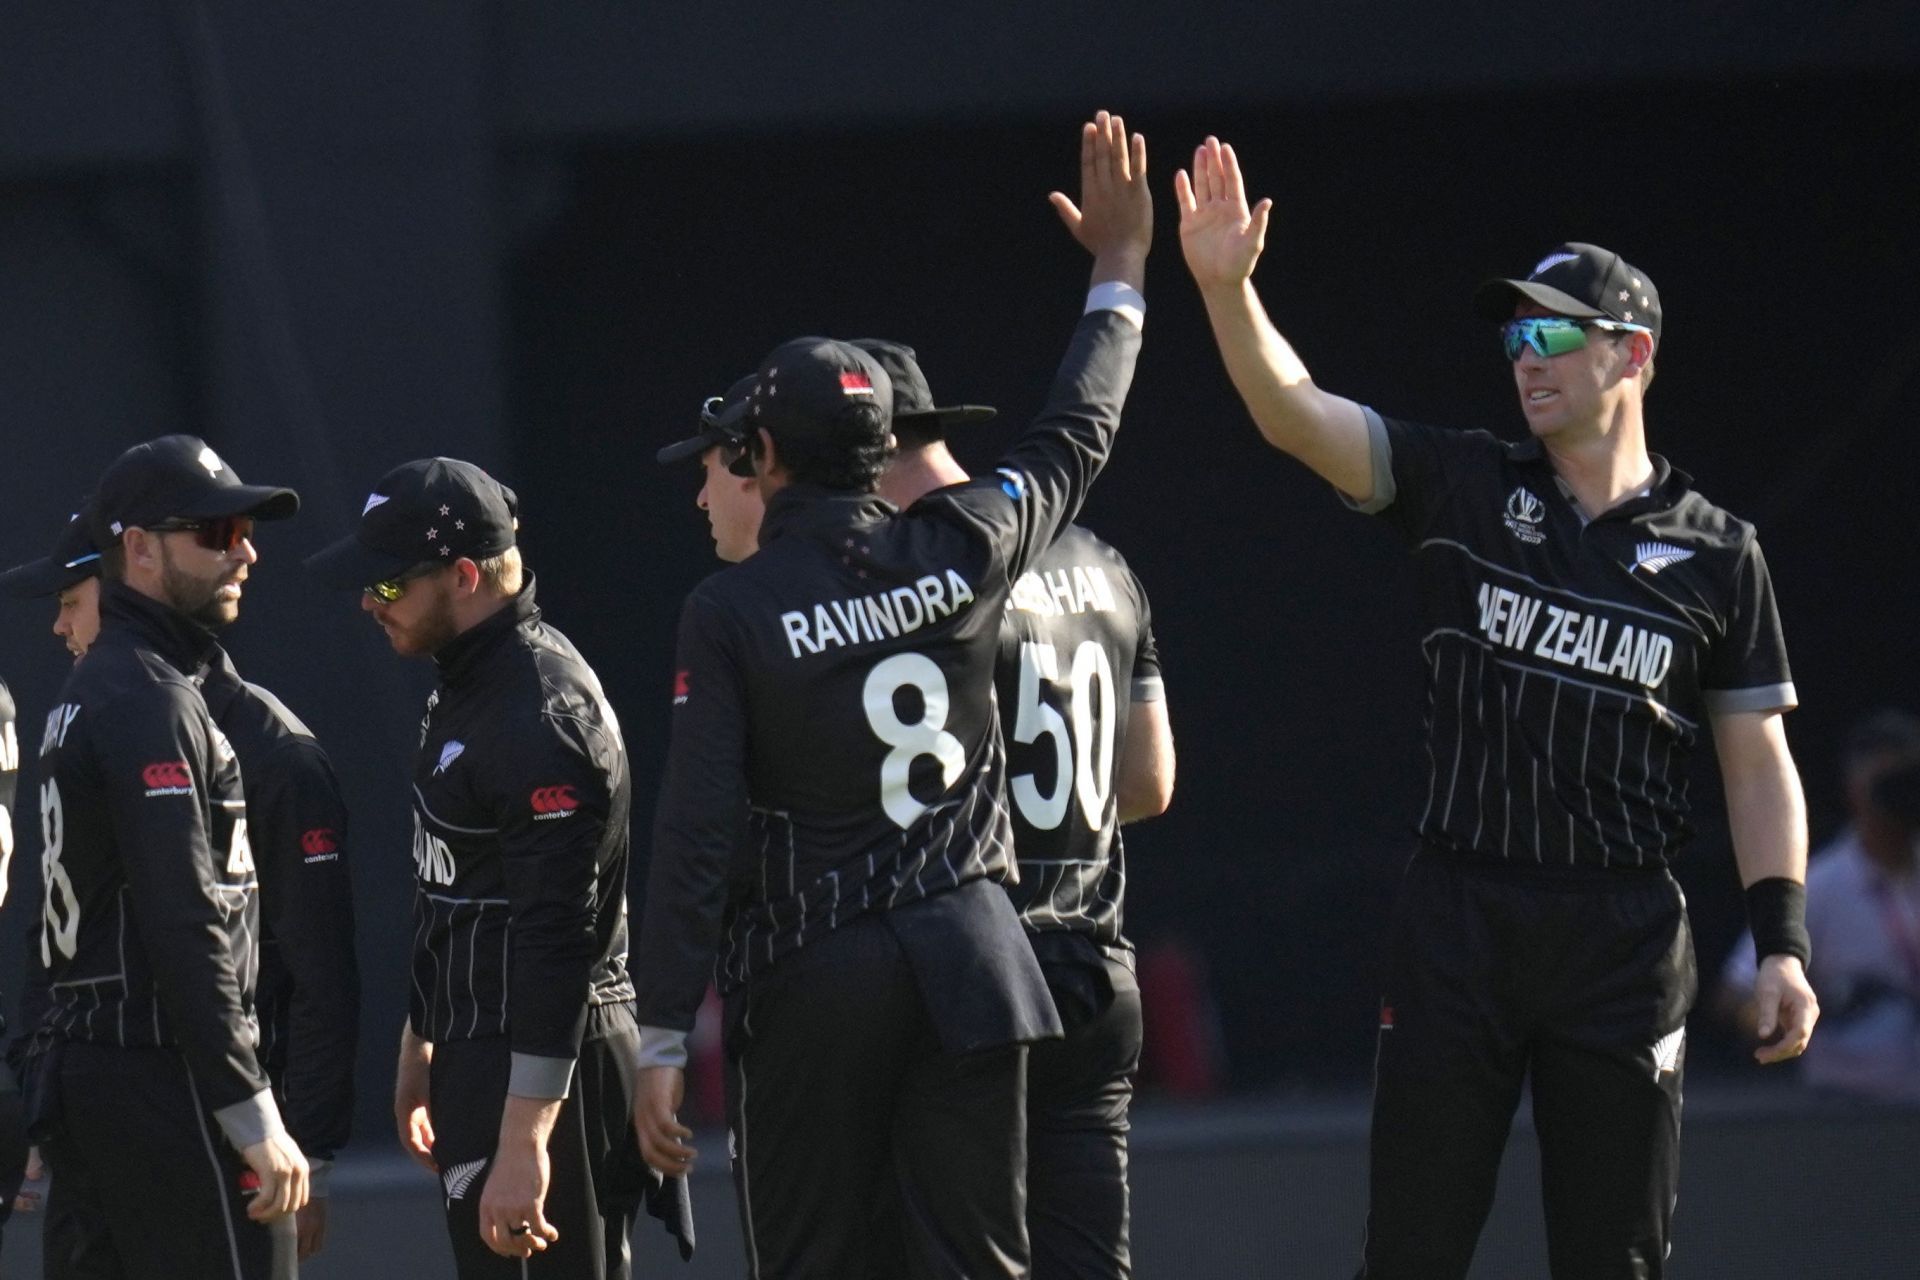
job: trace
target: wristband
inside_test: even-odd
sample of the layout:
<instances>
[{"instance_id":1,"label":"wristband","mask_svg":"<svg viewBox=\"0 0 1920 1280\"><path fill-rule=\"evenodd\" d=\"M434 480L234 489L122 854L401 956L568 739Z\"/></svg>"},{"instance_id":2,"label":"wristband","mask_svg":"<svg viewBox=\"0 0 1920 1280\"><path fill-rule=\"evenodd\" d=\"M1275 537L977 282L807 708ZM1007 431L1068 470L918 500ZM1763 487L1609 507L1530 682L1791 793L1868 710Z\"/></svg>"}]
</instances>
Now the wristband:
<instances>
[{"instance_id":1,"label":"wristband","mask_svg":"<svg viewBox=\"0 0 1920 1280\"><path fill-rule=\"evenodd\" d=\"M1804 966L1810 963L1811 945L1805 922L1805 888L1802 883L1782 877L1768 877L1747 887L1745 891L1746 906L1757 960L1774 954L1794 955Z\"/></svg>"}]
</instances>

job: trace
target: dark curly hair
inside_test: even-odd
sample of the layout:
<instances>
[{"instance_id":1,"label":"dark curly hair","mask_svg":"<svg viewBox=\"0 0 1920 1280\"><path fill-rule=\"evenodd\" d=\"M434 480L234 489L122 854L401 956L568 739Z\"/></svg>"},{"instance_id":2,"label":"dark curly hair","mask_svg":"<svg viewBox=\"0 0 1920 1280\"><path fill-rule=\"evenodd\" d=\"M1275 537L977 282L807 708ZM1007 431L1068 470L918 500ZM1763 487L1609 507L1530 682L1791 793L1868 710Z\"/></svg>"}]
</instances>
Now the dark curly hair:
<instances>
[{"instance_id":1,"label":"dark curly hair","mask_svg":"<svg viewBox=\"0 0 1920 1280\"><path fill-rule=\"evenodd\" d=\"M797 433L776 429L773 433L780 461L795 481L831 489L870 492L891 461L894 451L888 443L889 415L878 405L853 405L826 429Z\"/></svg>"}]
</instances>

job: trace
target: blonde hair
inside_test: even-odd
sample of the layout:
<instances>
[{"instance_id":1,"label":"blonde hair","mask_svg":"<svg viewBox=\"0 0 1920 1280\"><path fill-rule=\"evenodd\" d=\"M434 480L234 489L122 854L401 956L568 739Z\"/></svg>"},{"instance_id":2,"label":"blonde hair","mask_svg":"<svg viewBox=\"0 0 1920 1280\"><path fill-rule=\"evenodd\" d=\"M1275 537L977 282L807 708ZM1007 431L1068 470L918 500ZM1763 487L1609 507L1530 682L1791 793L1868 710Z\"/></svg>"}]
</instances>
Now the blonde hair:
<instances>
[{"instance_id":1,"label":"blonde hair","mask_svg":"<svg viewBox=\"0 0 1920 1280\"><path fill-rule=\"evenodd\" d=\"M495 594L503 598L511 598L519 593L524 583L524 566L517 546L511 546L502 553L475 561L481 581Z\"/></svg>"}]
</instances>

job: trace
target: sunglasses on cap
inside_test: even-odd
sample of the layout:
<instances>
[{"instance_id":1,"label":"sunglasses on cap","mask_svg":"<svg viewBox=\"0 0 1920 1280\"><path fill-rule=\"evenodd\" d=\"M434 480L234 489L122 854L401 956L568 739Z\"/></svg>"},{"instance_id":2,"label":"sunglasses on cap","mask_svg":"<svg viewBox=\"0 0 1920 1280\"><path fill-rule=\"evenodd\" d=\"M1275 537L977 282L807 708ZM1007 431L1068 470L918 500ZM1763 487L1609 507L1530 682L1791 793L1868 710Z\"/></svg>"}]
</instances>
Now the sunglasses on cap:
<instances>
[{"instance_id":1,"label":"sunglasses on cap","mask_svg":"<svg viewBox=\"0 0 1920 1280\"><path fill-rule=\"evenodd\" d=\"M408 583L433 573L444 565L431 562L426 562L415 566L394 577L374 583L363 588L363 592L372 596L381 603L390 604L397 602L404 594Z\"/></svg>"},{"instance_id":2,"label":"sunglasses on cap","mask_svg":"<svg viewBox=\"0 0 1920 1280\"><path fill-rule=\"evenodd\" d=\"M240 515L205 519L175 519L158 522L147 526L148 531L156 533L193 532L197 544L209 550L228 554L237 549L242 541L250 539L254 535L255 521L251 516Z\"/></svg>"},{"instance_id":3,"label":"sunglasses on cap","mask_svg":"<svg viewBox=\"0 0 1920 1280\"><path fill-rule=\"evenodd\" d=\"M1519 359L1523 349L1530 349L1543 358L1553 357L1582 348L1587 344L1587 330L1594 329L1619 333L1651 333L1647 327L1606 319L1580 319L1558 316L1538 316L1512 319L1501 325L1503 350L1510 361Z\"/></svg>"}]
</instances>

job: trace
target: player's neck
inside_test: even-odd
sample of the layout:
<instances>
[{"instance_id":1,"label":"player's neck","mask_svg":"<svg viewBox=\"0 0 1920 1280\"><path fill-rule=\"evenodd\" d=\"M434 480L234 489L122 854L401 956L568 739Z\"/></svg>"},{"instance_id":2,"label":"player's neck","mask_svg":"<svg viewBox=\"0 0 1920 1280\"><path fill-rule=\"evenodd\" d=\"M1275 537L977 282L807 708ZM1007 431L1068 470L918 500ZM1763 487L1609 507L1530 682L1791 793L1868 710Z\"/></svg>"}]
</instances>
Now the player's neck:
<instances>
[{"instance_id":1,"label":"player's neck","mask_svg":"<svg viewBox=\"0 0 1920 1280\"><path fill-rule=\"evenodd\" d=\"M1616 407L1608 420L1587 431L1570 432L1541 440L1553 467L1590 519L1647 490L1655 473L1646 445L1642 420L1637 402L1627 401Z\"/></svg>"},{"instance_id":2,"label":"player's neck","mask_svg":"<svg viewBox=\"0 0 1920 1280\"><path fill-rule=\"evenodd\" d=\"M936 442L923 448L899 453L878 482L876 490L882 498L903 509L936 489L964 482L971 477L953 457L944 442Z\"/></svg>"}]
</instances>

